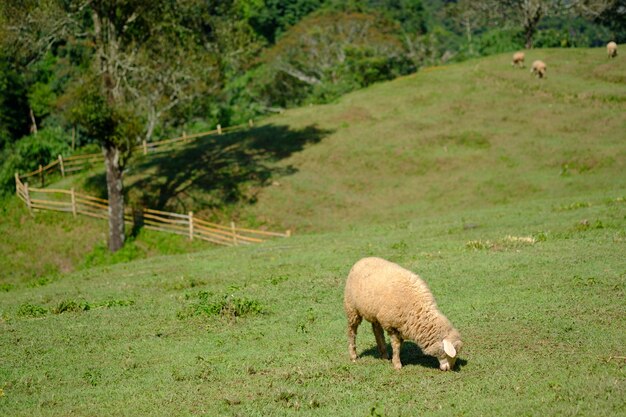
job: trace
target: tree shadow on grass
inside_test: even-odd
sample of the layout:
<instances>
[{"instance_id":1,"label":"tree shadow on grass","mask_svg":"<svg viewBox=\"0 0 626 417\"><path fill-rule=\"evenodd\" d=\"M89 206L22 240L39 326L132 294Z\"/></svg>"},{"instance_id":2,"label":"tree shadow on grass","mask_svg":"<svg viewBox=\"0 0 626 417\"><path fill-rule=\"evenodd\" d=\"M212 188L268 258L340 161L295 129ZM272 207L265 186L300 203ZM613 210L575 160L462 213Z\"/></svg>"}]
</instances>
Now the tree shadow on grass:
<instances>
[{"instance_id":1,"label":"tree shadow on grass","mask_svg":"<svg viewBox=\"0 0 626 417\"><path fill-rule=\"evenodd\" d=\"M439 360L432 356L425 355L415 343L408 341L403 342L400 354L401 361L403 366L412 365L417 365L429 368L439 369ZM380 358L380 356L376 345L374 344L372 347L362 352L359 356L372 356L370 357ZM467 361L461 358L458 358L455 364L453 371L457 372L461 370L461 368L467 364ZM390 344L387 344L387 351L391 356L392 349Z\"/></svg>"},{"instance_id":2,"label":"tree shadow on grass","mask_svg":"<svg viewBox=\"0 0 626 417\"><path fill-rule=\"evenodd\" d=\"M271 124L226 134L198 138L183 146L175 147L145 156L137 155L129 164L125 180L125 189L127 205L179 212L191 210L222 208L226 205L237 203L253 204L260 189L272 183L274 178L295 173L298 169L291 165L280 165L275 163L303 149L306 145L317 143L332 132L312 125L301 129L293 129L288 126ZM106 195L106 186L104 174L88 178L86 186Z\"/></svg>"}]
</instances>

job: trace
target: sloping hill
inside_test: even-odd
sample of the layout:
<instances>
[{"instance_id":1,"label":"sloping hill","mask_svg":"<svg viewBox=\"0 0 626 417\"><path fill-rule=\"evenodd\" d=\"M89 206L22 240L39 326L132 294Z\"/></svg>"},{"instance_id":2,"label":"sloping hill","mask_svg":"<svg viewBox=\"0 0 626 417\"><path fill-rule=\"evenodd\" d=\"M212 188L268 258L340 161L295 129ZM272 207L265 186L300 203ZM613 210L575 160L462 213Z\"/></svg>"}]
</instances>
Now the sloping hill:
<instances>
[{"instance_id":1,"label":"sloping hill","mask_svg":"<svg viewBox=\"0 0 626 417\"><path fill-rule=\"evenodd\" d=\"M187 147L159 156L138 157L125 176L129 199L151 207L185 213L190 210L222 222L235 218L239 224L293 230L297 233L343 230L364 224L388 222L447 213L460 213L469 208L491 207L524 201L563 198L596 202L608 195L622 195L626 179L623 175L626 153L624 144L626 93L626 62L622 59L608 60L603 49L534 50L528 53L527 64L539 57L548 63L548 79L534 79L527 70L511 68L509 54L480 59L460 64L426 69L417 74L350 94L333 104L289 110L246 131L190 143ZM73 270L88 253L108 263L103 247L105 223L86 221L95 232L81 234L83 244L48 254L40 238L59 247L76 240L77 234L57 214L33 220L23 213L0 226L6 236L0 261L12 276L30 277L57 271ZM200 249L174 236L156 237L144 230L118 259L125 259ZM105 197L104 174L97 172L75 178L73 185ZM40 263L23 262L28 247L39 247ZM10 217L21 211L10 209Z\"/></svg>"},{"instance_id":2,"label":"sloping hill","mask_svg":"<svg viewBox=\"0 0 626 417\"><path fill-rule=\"evenodd\" d=\"M222 248L96 268L28 284L0 286L0 416L93 415L302 415L325 416L398 415L583 415L614 416L624 412L626 393L624 374L626 268L626 189L624 185L624 103L623 62L605 62L599 50L538 51L550 66L548 80L533 80L527 72L510 69L506 55L428 71L348 96L336 104L290 111L258 128L251 140L258 148L274 148L276 157L259 165L276 184L257 190L258 203L240 212L312 231L257 246ZM383 256L419 273L428 283L441 309L461 331L464 341L457 372L444 373L410 341L403 345L401 372L376 357L375 341L366 323L361 326L357 343L359 362L349 363L342 300L343 283L352 264L362 256ZM34 225L38 220L24 219L23 224Z\"/></svg>"},{"instance_id":3,"label":"sloping hill","mask_svg":"<svg viewBox=\"0 0 626 417\"><path fill-rule=\"evenodd\" d=\"M604 191L624 190L626 177L622 175L626 161L624 134L626 128L626 60L607 61L603 49L584 50L535 50L528 53L527 62L541 57L548 65L548 79L534 79L528 71L511 68L509 54L471 61L458 65L426 69L414 75L348 95L335 104L298 109L272 119L268 123L296 128L311 126L331 132L316 143L280 163L296 167L297 173L277 180L279 184L261 191L253 214L287 226L312 230L334 230L365 222L395 220L410 217L545 198L584 194L590 199L602 197Z\"/></svg>"}]
</instances>

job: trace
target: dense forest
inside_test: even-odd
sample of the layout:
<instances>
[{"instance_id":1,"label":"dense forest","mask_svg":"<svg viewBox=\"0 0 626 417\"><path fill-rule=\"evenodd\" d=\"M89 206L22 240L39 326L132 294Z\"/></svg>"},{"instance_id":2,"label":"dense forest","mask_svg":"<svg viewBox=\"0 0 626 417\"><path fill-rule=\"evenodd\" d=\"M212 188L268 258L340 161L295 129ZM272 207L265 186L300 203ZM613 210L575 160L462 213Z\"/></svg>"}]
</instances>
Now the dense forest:
<instances>
[{"instance_id":1,"label":"dense forest","mask_svg":"<svg viewBox=\"0 0 626 417\"><path fill-rule=\"evenodd\" d=\"M82 148L102 149L106 164L109 198L114 206L115 192L122 194L122 174L132 146L140 140L155 140L179 133L237 124L293 106L329 102L347 92L416 71L423 67L525 48L602 46L608 41L626 42L626 0L457 0L160 0L10 0L0 3L0 193L12 192L14 171L29 171L61 154L67 155Z\"/></svg>"}]
</instances>

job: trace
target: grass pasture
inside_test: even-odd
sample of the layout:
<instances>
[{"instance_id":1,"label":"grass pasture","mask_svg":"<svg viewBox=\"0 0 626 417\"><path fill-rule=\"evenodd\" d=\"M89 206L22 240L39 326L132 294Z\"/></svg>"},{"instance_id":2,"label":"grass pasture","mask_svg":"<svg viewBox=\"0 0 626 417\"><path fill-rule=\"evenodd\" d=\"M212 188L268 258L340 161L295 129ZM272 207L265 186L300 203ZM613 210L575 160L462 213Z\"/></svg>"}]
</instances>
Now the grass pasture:
<instances>
[{"instance_id":1,"label":"grass pasture","mask_svg":"<svg viewBox=\"0 0 626 417\"><path fill-rule=\"evenodd\" d=\"M194 244L171 243L179 254L47 275L33 283L34 278L2 267L9 277L0 279L0 416L108 415L310 416L465 416L624 415L626 409L626 178L623 174L626 161L626 60L607 61L603 49L532 51L527 59L543 58L548 64L548 80L533 80L527 70L511 69L509 54L433 69L348 95L334 104L296 109L265 121L256 132L263 146L275 131L287 142L274 158L253 166L269 174L255 192L255 205L237 207L240 218L296 230L295 236L253 246L202 250ZM362 323L356 343L360 358L355 365L348 360L342 299L343 284L351 265L363 256L382 256L419 273L428 283L441 309L462 333L464 346L457 371L444 373L410 341L403 346L403 370L395 371L390 362L376 358L376 343L368 323ZM1 225L6 253L37 257L15 242L35 238L23 231L24 224L43 234L57 227L69 234L88 233L86 220L78 233L52 217L25 217ZM163 167L143 160L159 182L167 180L176 163ZM135 170L128 179L146 190L159 188ZM66 259L80 258L80 250L67 243ZM200 176L190 195L201 192L207 178ZM133 245L145 245L156 238L140 234ZM202 160L201 150L179 154ZM3 264L15 270L25 265L18 260ZM42 244L40 257L54 263ZM315 132L314 140L302 135L297 132ZM10 202L4 214L18 211Z\"/></svg>"},{"instance_id":2,"label":"grass pasture","mask_svg":"<svg viewBox=\"0 0 626 417\"><path fill-rule=\"evenodd\" d=\"M575 209L577 201L556 200L474 211L463 221L455 216L436 216L343 232L302 236L261 245L158 258L80 272L40 287L1 292L2 315L0 345L2 351L0 412L4 415L293 415L619 415L625 410L624 309L626 272L626 201L606 198ZM395 372L389 362L375 358L375 342L369 326L362 323L357 341L360 360L352 365L348 359L341 299L343 281L353 261L368 255L380 255L418 271L429 283L442 309L461 331L465 341L459 372L443 373L411 343L404 343L402 371ZM228 307L215 316L215 306L227 299Z\"/></svg>"}]
</instances>

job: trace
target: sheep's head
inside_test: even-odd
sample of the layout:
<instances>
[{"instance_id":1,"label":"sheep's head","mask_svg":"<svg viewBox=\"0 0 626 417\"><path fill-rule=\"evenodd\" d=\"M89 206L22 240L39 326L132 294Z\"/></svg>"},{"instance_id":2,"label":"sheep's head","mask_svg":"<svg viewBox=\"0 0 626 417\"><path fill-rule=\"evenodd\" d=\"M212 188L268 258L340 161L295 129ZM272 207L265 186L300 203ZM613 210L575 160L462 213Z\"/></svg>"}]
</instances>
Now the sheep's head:
<instances>
[{"instance_id":1,"label":"sheep's head","mask_svg":"<svg viewBox=\"0 0 626 417\"><path fill-rule=\"evenodd\" d=\"M445 337L442 342L442 353L439 358L440 366L441 371L448 371L453 369L463 344L458 333Z\"/></svg>"}]
</instances>

